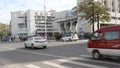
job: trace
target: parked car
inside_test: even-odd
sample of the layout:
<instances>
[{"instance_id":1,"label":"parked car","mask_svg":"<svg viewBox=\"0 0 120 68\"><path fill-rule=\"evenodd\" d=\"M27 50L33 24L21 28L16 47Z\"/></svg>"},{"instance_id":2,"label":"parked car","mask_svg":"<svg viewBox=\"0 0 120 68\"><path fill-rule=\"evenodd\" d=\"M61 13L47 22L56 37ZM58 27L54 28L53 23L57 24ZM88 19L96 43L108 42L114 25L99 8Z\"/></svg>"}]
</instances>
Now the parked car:
<instances>
[{"instance_id":1,"label":"parked car","mask_svg":"<svg viewBox=\"0 0 120 68\"><path fill-rule=\"evenodd\" d=\"M68 34L64 35L61 39L61 41L75 41L79 39L77 34Z\"/></svg>"},{"instance_id":2,"label":"parked car","mask_svg":"<svg viewBox=\"0 0 120 68\"><path fill-rule=\"evenodd\" d=\"M27 39L27 42L26 40L24 44L25 48L31 47L33 49L36 47L47 48L47 39L46 39L42 37L31 37Z\"/></svg>"},{"instance_id":3,"label":"parked car","mask_svg":"<svg viewBox=\"0 0 120 68\"><path fill-rule=\"evenodd\" d=\"M9 36L3 36L1 39L1 41L9 41Z\"/></svg>"},{"instance_id":4,"label":"parked car","mask_svg":"<svg viewBox=\"0 0 120 68\"><path fill-rule=\"evenodd\" d=\"M88 50L91 54L92 53L93 58L96 59L100 59L106 57L120 57L120 25L115 25L117 26L111 26L102 28L94 32L94 35L93 33L88 43Z\"/></svg>"}]
</instances>

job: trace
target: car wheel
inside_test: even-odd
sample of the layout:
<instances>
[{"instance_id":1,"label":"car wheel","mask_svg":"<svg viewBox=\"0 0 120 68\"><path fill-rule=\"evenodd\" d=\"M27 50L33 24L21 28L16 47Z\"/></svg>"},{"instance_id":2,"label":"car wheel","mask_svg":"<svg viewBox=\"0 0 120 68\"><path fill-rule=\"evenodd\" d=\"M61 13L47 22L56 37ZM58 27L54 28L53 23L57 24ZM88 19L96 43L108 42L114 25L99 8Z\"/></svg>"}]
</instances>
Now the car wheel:
<instances>
[{"instance_id":1,"label":"car wheel","mask_svg":"<svg viewBox=\"0 0 120 68\"><path fill-rule=\"evenodd\" d=\"M73 40L76 41L78 40Z\"/></svg>"},{"instance_id":2,"label":"car wheel","mask_svg":"<svg viewBox=\"0 0 120 68\"><path fill-rule=\"evenodd\" d=\"M93 59L98 60L102 58L102 55L97 51L93 51L92 55L93 57Z\"/></svg>"},{"instance_id":3,"label":"car wheel","mask_svg":"<svg viewBox=\"0 0 120 68\"><path fill-rule=\"evenodd\" d=\"M70 38L69 41L72 41Z\"/></svg>"},{"instance_id":4,"label":"car wheel","mask_svg":"<svg viewBox=\"0 0 120 68\"><path fill-rule=\"evenodd\" d=\"M62 42L65 42L63 41L65 40L61 39Z\"/></svg>"},{"instance_id":5,"label":"car wheel","mask_svg":"<svg viewBox=\"0 0 120 68\"><path fill-rule=\"evenodd\" d=\"M33 44L31 44L31 48L34 49L35 48Z\"/></svg>"},{"instance_id":6,"label":"car wheel","mask_svg":"<svg viewBox=\"0 0 120 68\"><path fill-rule=\"evenodd\" d=\"M25 42L24 47L27 48L28 48Z\"/></svg>"},{"instance_id":7,"label":"car wheel","mask_svg":"<svg viewBox=\"0 0 120 68\"><path fill-rule=\"evenodd\" d=\"M46 47L48 46L43 46L44 49L48 48Z\"/></svg>"}]
</instances>

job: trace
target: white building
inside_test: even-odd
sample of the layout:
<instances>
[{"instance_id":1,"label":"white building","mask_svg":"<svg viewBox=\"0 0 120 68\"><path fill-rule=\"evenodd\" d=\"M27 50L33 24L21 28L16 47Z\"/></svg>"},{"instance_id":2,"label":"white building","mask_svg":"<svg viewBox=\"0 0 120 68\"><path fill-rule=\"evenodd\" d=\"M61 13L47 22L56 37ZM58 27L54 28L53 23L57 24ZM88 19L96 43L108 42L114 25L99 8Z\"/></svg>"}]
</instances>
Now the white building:
<instances>
[{"instance_id":1,"label":"white building","mask_svg":"<svg viewBox=\"0 0 120 68\"><path fill-rule=\"evenodd\" d=\"M82 31L85 32L90 32L88 33L92 32L92 24L91 26L89 22L88 24L88 21L84 19L82 19L79 17L75 16L72 12L72 10L67 10L65 11L57 12L55 16L56 20L56 21L59 25L59 27L60 31L58 32L63 33L67 33L71 32L76 33L81 33ZM104 6L105 4L108 8L112 9L108 12L112 15L110 15L111 17L111 21L109 22L100 22L100 28L106 26L118 24L120 24L120 0L97 0L103 3ZM95 27L94 25L95 30L97 30L97 23L95 23ZM85 0L77 0L77 3L84 1ZM82 13L79 13L80 16Z\"/></svg>"},{"instance_id":2,"label":"white building","mask_svg":"<svg viewBox=\"0 0 120 68\"><path fill-rule=\"evenodd\" d=\"M45 16L44 18L44 12L42 11L32 10L28 10L26 11L21 11L11 12L11 29L12 37L28 36L31 36L37 34L44 35L45 33L45 18L44 20ZM54 15L55 11L51 10L53 11L47 11L46 14L46 31L48 35L50 35L55 32L58 32L58 30L57 26L59 26L55 23L54 18L55 20Z\"/></svg>"},{"instance_id":3,"label":"white building","mask_svg":"<svg viewBox=\"0 0 120 68\"><path fill-rule=\"evenodd\" d=\"M99 26L100 24L100 28L105 26L114 25L120 24L120 0L98 0L99 1L103 3L103 5L108 6L106 7L110 8L110 11L109 12L111 17L111 21L109 22L100 22ZM91 32L92 31L91 27L93 26L91 25L86 21L85 20L81 20L81 18L77 18L79 19L78 22L79 24L80 22L79 27L80 29L85 32L90 31ZM95 27L94 27L96 31L97 29L97 23L95 23ZM78 3L84 0L77 0ZM97 0L93 0L96 1L97 1ZM80 31L80 30L79 29L79 31Z\"/></svg>"}]
</instances>

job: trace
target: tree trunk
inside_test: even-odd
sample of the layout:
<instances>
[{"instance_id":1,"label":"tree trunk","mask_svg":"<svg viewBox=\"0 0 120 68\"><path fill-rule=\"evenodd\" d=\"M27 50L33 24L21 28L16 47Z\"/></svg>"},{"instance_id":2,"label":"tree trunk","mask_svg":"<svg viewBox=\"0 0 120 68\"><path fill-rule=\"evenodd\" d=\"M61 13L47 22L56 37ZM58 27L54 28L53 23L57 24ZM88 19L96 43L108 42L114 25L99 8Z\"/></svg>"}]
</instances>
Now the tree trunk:
<instances>
[{"instance_id":1,"label":"tree trunk","mask_svg":"<svg viewBox=\"0 0 120 68\"><path fill-rule=\"evenodd\" d=\"M94 34L94 22L92 22L92 30Z\"/></svg>"},{"instance_id":2,"label":"tree trunk","mask_svg":"<svg viewBox=\"0 0 120 68\"><path fill-rule=\"evenodd\" d=\"M93 11L92 16L92 26L93 24L92 28L93 34L94 32L94 2L92 2L92 13ZM94 1L95 0L93 0L93 1Z\"/></svg>"},{"instance_id":3,"label":"tree trunk","mask_svg":"<svg viewBox=\"0 0 120 68\"><path fill-rule=\"evenodd\" d=\"M99 23L100 25L99 20L99 15L97 11L97 28L99 29L100 28Z\"/></svg>"}]
</instances>

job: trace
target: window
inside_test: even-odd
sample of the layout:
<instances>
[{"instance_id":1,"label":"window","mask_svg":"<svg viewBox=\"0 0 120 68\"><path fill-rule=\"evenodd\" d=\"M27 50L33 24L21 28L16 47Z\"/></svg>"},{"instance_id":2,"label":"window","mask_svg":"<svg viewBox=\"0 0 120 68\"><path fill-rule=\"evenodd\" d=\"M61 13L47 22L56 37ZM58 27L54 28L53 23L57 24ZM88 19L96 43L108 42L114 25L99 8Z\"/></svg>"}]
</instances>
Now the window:
<instances>
[{"instance_id":1,"label":"window","mask_svg":"<svg viewBox=\"0 0 120 68\"><path fill-rule=\"evenodd\" d=\"M28 38L28 41L32 41L34 39L32 38Z\"/></svg>"},{"instance_id":2,"label":"window","mask_svg":"<svg viewBox=\"0 0 120 68\"><path fill-rule=\"evenodd\" d=\"M35 38L35 40L40 40L45 38L39 37L41 38Z\"/></svg>"},{"instance_id":3,"label":"window","mask_svg":"<svg viewBox=\"0 0 120 68\"><path fill-rule=\"evenodd\" d=\"M112 31L110 32L105 32L105 34L104 39L107 40L118 40L119 38L119 32L117 31Z\"/></svg>"},{"instance_id":4,"label":"window","mask_svg":"<svg viewBox=\"0 0 120 68\"><path fill-rule=\"evenodd\" d=\"M100 40L102 35L102 33L100 32L96 32L98 33L94 33L91 37L91 40Z\"/></svg>"}]
</instances>

